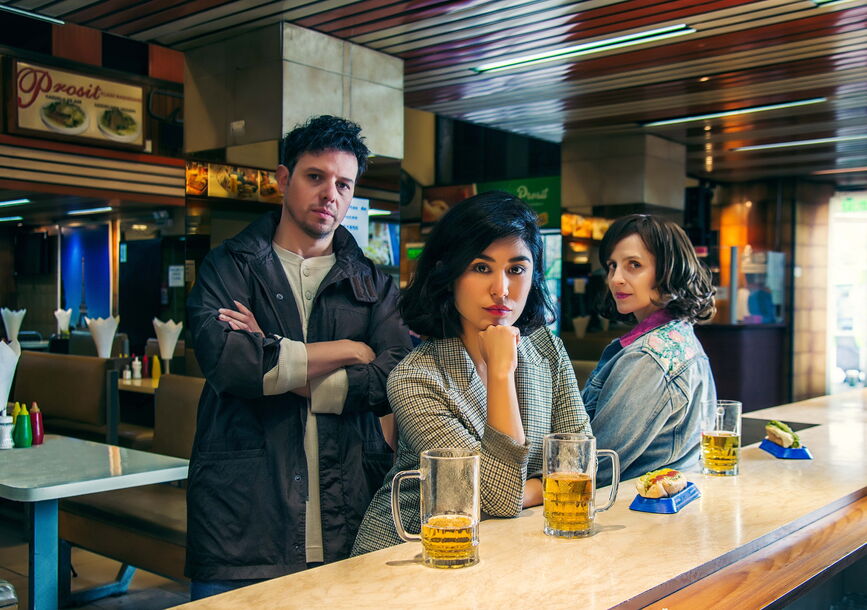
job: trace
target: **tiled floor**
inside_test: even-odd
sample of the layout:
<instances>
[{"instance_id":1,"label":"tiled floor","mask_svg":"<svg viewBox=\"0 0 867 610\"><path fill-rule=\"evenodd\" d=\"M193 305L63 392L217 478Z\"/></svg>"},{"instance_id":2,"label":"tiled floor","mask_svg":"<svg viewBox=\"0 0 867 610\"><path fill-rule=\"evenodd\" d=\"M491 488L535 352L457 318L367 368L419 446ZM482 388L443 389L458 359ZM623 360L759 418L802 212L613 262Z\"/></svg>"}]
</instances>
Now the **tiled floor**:
<instances>
[{"instance_id":1,"label":"tiled floor","mask_svg":"<svg viewBox=\"0 0 867 610\"><path fill-rule=\"evenodd\" d=\"M127 594L103 599L81 607L89 609L118 609L155 610L172 607L189 600L188 585L175 582L145 571L137 569ZM12 518L4 514L0 519L0 577L12 583L16 589L19 600L19 608L28 608L28 555L27 530L23 520ZM78 575L71 580L73 591L108 583L114 580L120 567L119 562L79 549L72 549L72 564Z\"/></svg>"}]
</instances>

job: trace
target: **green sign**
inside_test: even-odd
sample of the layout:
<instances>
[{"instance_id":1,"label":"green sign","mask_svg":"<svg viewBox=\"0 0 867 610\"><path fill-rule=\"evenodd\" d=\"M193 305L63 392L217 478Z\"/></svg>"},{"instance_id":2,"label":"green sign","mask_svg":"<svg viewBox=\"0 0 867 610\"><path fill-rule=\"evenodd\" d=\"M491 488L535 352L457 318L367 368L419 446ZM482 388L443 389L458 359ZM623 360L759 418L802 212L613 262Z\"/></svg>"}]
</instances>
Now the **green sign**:
<instances>
[{"instance_id":1,"label":"green sign","mask_svg":"<svg viewBox=\"0 0 867 610\"><path fill-rule=\"evenodd\" d=\"M846 197L842 202L842 207L841 205L842 212L846 213L867 212L867 198L857 199L854 197Z\"/></svg>"},{"instance_id":2,"label":"green sign","mask_svg":"<svg viewBox=\"0 0 867 610\"><path fill-rule=\"evenodd\" d=\"M539 216L541 228L560 228L561 202L561 181L559 176L552 177L530 178L518 180L478 183L477 188L478 193L494 190L502 190L517 196L523 200L535 210Z\"/></svg>"}]
</instances>

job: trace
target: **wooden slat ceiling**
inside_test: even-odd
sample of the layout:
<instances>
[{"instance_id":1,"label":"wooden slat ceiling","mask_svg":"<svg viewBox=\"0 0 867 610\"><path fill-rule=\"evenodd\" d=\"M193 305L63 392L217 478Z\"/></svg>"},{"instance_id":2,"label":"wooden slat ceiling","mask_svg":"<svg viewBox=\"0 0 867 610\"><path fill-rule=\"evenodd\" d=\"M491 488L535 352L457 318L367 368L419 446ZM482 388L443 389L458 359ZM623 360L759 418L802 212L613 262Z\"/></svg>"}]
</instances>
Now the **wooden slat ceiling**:
<instances>
[{"instance_id":1,"label":"wooden slat ceiling","mask_svg":"<svg viewBox=\"0 0 867 610\"><path fill-rule=\"evenodd\" d=\"M810 0L591 0L581 1L460 0L446 1L345 0L289 1L237 0L148 1L16 0L7 4L144 41L187 50L283 19L405 59L406 106L554 141L573 136L597 138L612 134L651 133L687 144L689 175L727 182L782 176L816 177L813 172L867 166L867 0L817 4ZM471 69L483 64L677 24L692 26L693 34L500 72L480 74ZM828 98L817 104L662 127L643 127L644 122L816 98ZM759 151L732 151L738 146L865 135L862 139ZM850 188L867 184L867 171L822 176Z\"/></svg>"}]
</instances>

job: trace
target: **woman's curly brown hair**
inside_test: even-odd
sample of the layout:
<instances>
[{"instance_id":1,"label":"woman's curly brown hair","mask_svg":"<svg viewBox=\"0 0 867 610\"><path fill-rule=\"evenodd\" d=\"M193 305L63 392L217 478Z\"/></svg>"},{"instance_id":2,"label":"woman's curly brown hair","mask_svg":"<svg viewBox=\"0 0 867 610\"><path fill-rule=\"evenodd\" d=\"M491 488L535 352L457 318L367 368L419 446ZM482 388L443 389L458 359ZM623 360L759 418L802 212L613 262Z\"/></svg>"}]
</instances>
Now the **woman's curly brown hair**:
<instances>
[{"instance_id":1,"label":"woman's curly brown hair","mask_svg":"<svg viewBox=\"0 0 867 610\"><path fill-rule=\"evenodd\" d=\"M609 228L603 238L599 254L599 261L606 270L609 266L608 261L617 244L623 239L633 234L638 234L646 248L653 254L656 260L656 287L663 300L653 303L663 308L676 318L693 323L710 319L715 314L714 291L709 270L698 258L694 248L682 228L672 222L644 214L634 214L617 219ZM634 314L623 315L619 313L610 291L606 290L599 306L599 314L608 319L635 322Z\"/></svg>"}]
</instances>

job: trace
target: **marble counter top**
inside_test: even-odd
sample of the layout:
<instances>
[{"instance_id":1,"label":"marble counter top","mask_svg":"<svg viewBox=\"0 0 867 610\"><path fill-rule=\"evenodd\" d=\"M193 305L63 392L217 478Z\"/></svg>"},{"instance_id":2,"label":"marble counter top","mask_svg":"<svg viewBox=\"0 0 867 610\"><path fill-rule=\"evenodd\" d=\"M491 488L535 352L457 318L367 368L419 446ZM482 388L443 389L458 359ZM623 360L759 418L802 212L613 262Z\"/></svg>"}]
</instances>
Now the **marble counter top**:
<instances>
[{"instance_id":1,"label":"marble counter top","mask_svg":"<svg viewBox=\"0 0 867 610\"><path fill-rule=\"evenodd\" d=\"M369 608L415 607L486 608L538 604L547 607L607 608L621 604L639 606L650 603L772 543L867 494L867 389L753 412L746 416L822 424L802 431L802 442L811 450L814 460L777 460L754 445L743 448L740 476L718 478L687 471L687 478L699 487L703 496L672 516L634 512L627 508L635 495L632 481L622 483L614 508L597 516L597 533L586 539L560 540L542 534L542 507L525 510L517 519L484 521L480 527L480 564L453 572L430 569L419 564L420 545L409 543L256 585L194 603L190 607L226 608L249 607L340 607Z\"/></svg>"}]
</instances>

